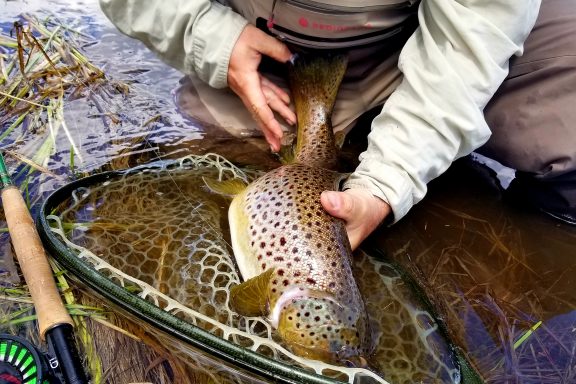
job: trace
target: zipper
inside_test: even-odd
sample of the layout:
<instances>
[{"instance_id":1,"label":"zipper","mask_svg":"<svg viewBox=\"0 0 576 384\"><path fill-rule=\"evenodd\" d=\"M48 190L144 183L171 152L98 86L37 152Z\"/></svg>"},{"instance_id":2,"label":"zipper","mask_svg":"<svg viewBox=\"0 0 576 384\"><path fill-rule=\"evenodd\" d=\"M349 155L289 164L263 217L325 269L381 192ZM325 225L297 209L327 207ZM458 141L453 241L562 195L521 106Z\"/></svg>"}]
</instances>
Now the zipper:
<instances>
[{"instance_id":1,"label":"zipper","mask_svg":"<svg viewBox=\"0 0 576 384\"><path fill-rule=\"evenodd\" d=\"M352 5L342 5L347 1L338 1L339 4L333 4L337 1L330 2L317 1L287 0L281 0L288 4L291 4L299 7L317 11L328 11L346 13L351 13L370 12L397 9L408 8L419 2L416 0L405 0L401 1L397 0L396 1L392 0L390 4L379 4L376 2L366 5L367 1L357 2L362 4Z\"/></svg>"}]
</instances>

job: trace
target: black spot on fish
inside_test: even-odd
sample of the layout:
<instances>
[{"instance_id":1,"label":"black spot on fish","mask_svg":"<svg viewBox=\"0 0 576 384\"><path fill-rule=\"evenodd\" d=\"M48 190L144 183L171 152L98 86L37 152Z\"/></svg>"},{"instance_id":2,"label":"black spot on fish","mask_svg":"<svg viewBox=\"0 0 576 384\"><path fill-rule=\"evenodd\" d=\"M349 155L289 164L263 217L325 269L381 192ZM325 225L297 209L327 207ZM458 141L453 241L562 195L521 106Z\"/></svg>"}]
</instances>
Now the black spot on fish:
<instances>
[{"instance_id":1,"label":"black spot on fish","mask_svg":"<svg viewBox=\"0 0 576 384\"><path fill-rule=\"evenodd\" d=\"M312 284L316 284L316 280L315 280L312 278L308 278L306 279L307 283Z\"/></svg>"},{"instance_id":2,"label":"black spot on fish","mask_svg":"<svg viewBox=\"0 0 576 384\"><path fill-rule=\"evenodd\" d=\"M279 276L283 276L285 272L283 269L279 269L277 273L278 273Z\"/></svg>"}]
</instances>

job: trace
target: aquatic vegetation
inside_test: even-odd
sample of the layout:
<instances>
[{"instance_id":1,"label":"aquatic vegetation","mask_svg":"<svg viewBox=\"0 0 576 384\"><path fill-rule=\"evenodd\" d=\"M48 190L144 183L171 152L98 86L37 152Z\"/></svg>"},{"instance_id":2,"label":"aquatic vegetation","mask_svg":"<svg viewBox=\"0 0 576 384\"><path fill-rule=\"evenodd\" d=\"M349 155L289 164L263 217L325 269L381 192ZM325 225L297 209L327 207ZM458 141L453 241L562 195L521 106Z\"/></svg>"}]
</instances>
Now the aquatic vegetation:
<instances>
[{"instance_id":1,"label":"aquatic vegetation","mask_svg":"<svg viewBox=\"0 0 576 384\"><path fill-rule=\"evenodd\" d=\"M10 34L0 34L0 136L0 146L5 150L12 147L8 154L28 165L20 170L16 178L35 169L54 175L43 166L49 157L55 153L56 138L59 131L63 131L69 142L72 160L75 155L82 162L82 153L68 127L64 114L65 105L76 99L86 97L93 101L95 106L100 109L102 114L114 120L113 114L103 109L104 103L97 99L108 99L110 94L129 92L126 84L108 79L102 70L92 63L82 52L82 46L93 42L92 38L58 22L52 18L41 20L25 14L20 21L16 21ZM44 139L36 148L32 157L28 158L17 152L17 147L29 141L34 141L30 135L39 135Z\"/></svg>"}]
</instances>

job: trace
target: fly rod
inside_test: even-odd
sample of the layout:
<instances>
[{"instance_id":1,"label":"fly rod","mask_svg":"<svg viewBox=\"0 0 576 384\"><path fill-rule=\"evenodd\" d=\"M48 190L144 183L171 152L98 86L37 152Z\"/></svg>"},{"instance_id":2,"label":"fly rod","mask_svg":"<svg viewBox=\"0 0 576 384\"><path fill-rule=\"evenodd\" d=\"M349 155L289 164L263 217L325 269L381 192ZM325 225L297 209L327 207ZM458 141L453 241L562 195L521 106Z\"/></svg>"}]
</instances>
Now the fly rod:
<instances>
[{"instance_id":1,"label":"fly rod","mask_svg":"<svg viewBox=\"0 0 576 384\"><path fill-rule=\"evenodd\" d=\"M5 165L2 153L0 153L0 193L10 236L21 270L31 295L36 312L41 339L46 340L52 349L56 360L51 362L52 368L59 368L67 384L83 384L88 382L81 363L74 339L73 330L73 322L60 297L47 256L35 227L34 222L19 189L13 183Z\"/></svg>"}]
</instances>

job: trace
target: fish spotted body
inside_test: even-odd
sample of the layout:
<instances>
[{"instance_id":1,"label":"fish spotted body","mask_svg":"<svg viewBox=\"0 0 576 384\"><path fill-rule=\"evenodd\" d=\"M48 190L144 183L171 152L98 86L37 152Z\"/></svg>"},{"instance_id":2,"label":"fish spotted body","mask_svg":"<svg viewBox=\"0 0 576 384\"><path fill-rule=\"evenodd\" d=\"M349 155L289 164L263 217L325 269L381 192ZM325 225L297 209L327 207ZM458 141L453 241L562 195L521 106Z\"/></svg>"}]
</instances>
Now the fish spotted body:
<instances>
[{"instance_id":1,"label":"fish spotted body","mask_svg":"<svg viewBox=\"0 0 576 384\"><path fill-rule=\"evenodd\" d=\"M344 222L328 214L321 205L320 194L326 190L337 190L343 175L333 170L336 165L336 148L330 118L337 91L347 64L343 57L320 57L295 62L291 70L291 86L298 118L298 131L293 163L282 166L269 172L249 185L235 196L229 209L229 219L234 256L245 283L231 289L230 305L239 313L248 316L266 315L282 340L294 353L310 358L335 363L351 363L358 366L369 351L370 340L367 316L362 298L352 274L352 254Z\"/></svg>"}]
</instances>

